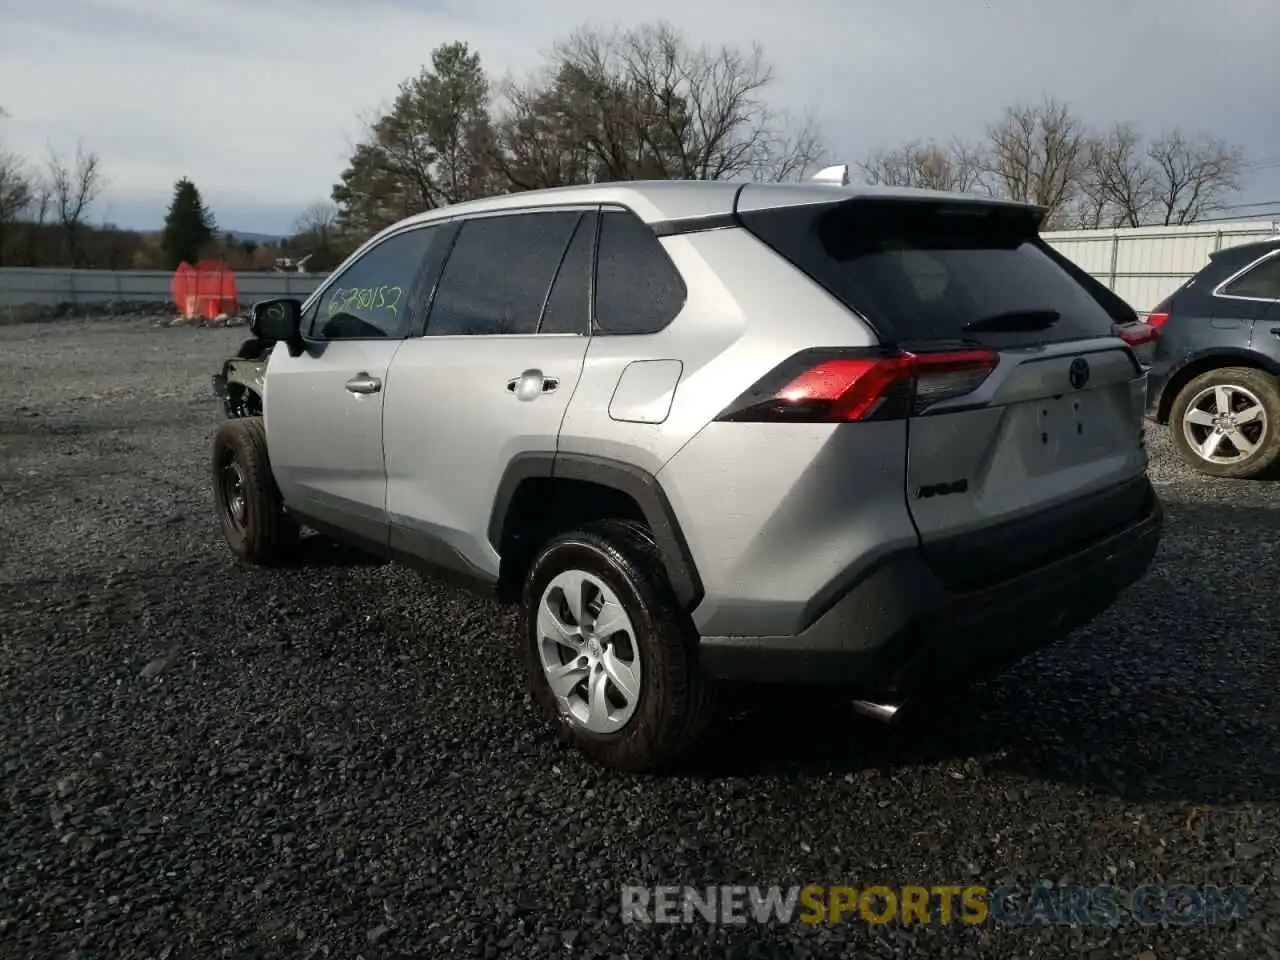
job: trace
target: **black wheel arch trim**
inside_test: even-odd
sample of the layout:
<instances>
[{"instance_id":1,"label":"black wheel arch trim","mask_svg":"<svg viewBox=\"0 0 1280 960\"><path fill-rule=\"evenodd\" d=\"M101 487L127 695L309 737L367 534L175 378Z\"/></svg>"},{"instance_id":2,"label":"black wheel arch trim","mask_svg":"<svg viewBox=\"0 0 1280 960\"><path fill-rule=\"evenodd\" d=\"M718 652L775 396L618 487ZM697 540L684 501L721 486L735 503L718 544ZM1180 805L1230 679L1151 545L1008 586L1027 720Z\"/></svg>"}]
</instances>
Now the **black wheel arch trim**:
<instances>
[{"instance_id":1,"label":"black wheel arch trim","mask_svg":"<svg viewBox=\"0 0 1280 960\"><path fill-rule=\"evenodd\" d=\"M1258 351L1239 347L1211 347L1185 356L1167 371L1160 386L1160 393L1156 405L1158 423L1167 425L1179 392L1184 384L1178 382L1188 368L1213 360L1212 365L1193 377L1209 372L1216 368L1234 366L1233 361L1239 361L1242 366L1258 369L1280 378L1280 362L1269 356Z\"/></svg>"},{"instance_id":2,"label":"black wheel arch trim","mask_svg":"<svg viewBox=\"0 0 1280 960\"><path fill-rule=\"evenodd\" d=\"M517 454L509 463L499 484L488 529L489 542L500 554L509 510L519 486L526 480L537 478L555 478L588 482L616 490L632 498L643 513L664 563L669 581L683 610L690 611L702 601L704 591L690 550L670 502L657 478L642 468L609 458L583 454L538 452Z\"/></svg>"}]
</instances>

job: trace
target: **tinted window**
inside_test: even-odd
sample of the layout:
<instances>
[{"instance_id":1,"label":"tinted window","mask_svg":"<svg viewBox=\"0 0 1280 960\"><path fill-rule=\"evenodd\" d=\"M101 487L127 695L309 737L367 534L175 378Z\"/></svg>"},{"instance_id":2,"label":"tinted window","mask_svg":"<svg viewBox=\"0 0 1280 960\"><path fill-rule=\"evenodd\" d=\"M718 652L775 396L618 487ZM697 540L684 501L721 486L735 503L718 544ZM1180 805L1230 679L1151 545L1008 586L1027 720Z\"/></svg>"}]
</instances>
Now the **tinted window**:
<instances>
[{"instance_id":1,"label":"tinted window","mask_svg":"<svg viewBox=\"0 0 1280 960\"><path fill-rule=\"evenodd\" d=\"M433 302L425 334L429 335L534 334L549 290L581 212L558 211L476 219L464 223L448 260Z\"/></svg>"},{"instance_id":2,"label":"tinted window","mask_svg":"<svg viewBox=\"0 0 1280 960\"><path fill-rule=\"evenodd\" d=\"M586 214L581 219L558 271L538 328L538 333L587 333L589 329L591 266L597 219L595 214Z\"/></svg>"},{"instance_id":3,"label":"tinted window","mask_svg":"<svg viewBox=\"0 0 1280 960\"><path fill-rule=\"evenodd\" d=\"M601 216L595 295L595 315L597 331L608 334L644 334L656 332L666 327L682 308L688 293L681 277L650 228L634 214L621 211L606 211Z\"/></svg>"},{"instance_id":4,"label":"tinted window","mask_svg":"<svg viewBox=\"0 0 1280 960\"><path fill-rule=\"evenodd\" d=\"M1273 300L1280 300L1280 255L1273 255L1224 287L1222 292L1227 296L1246 297Z\"/></svg>"},{"instance_id":5,"label":"tinted window","mask_svg":"<svg viewBox=\"0 0 1280 960\"><path fill-rule=\"evenodd\" d=\"M1108 336L1115 320L1132 319L1132 311L1103 287L1042 243L1034 216L1020 209L961 204L861 200L845 203L774 209L743 214L744 224L751 232L865 318L885 341L976 338L998 346Z\"/></svg>"},{"instance_id":6,"label":"tinted window","mask_svg":"<svg viewBox=\"0 0 1280 960\"><path fill-rule=\"evenodd\" d=\"M368 251L346 269L324 293L313 312L309 336L315 339L377 339L404 337L412 323L415 304L411 302L411 288L433 240L439 233L439 227L424 227L391 236Z\"/></svg>"}]
</instances>

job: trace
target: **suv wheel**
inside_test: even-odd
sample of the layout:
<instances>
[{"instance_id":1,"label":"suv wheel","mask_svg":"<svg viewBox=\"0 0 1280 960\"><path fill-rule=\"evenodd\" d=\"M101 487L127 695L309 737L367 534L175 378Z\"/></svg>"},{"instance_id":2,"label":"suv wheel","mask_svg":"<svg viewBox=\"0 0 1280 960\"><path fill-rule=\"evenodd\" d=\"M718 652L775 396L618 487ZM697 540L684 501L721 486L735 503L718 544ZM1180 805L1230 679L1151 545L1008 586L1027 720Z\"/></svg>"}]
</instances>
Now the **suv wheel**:
<instances>
[{"instance_id":1,"label":"suv wheel","mask_svg":"<svg viewBox=\"0 0 1280 960\"><path fill-rule=\"evenodd\" d=\"M1175 445L1185 460L1200 471L1215 476L1234 478L1252 478L1267 472L1280 457L1280 394L1275 379L1264 372L1248 368L1225 368L1210 371L1191 380L1179 393L1172 407L1170 419Z\"/></svg>"},{"instance_id":2,"label":"suv wheel","mask_svg":"<svg viewBox=\"0 0 1280 960\"><path fill-rule=\"evenodd\" d=\"M524 585L520 634L527 677L535 709L555 727L560 737L600 764L619 770L637 771L655 768L671 760L697 740L713 713L713 686L696 664L692 626L676 603L651 536L645 528L625 521L606 521L551 539L532 564Z\"/></svg>"},{"instance_id":3,"label":"suv wheel","mask_svg":"<svg viewBox=\"0 0 1280 960\"><path fill-rule=\"evenodd\" d=\"M226 421L219 426L215 436L212 461L215 503L223 536L233 553L246 562L262 565L276 563L283 559L297 542L299 531L297 523L284 512L283 503L270 469L263 421L259 416Z\"/></svg>"}]
</instances>

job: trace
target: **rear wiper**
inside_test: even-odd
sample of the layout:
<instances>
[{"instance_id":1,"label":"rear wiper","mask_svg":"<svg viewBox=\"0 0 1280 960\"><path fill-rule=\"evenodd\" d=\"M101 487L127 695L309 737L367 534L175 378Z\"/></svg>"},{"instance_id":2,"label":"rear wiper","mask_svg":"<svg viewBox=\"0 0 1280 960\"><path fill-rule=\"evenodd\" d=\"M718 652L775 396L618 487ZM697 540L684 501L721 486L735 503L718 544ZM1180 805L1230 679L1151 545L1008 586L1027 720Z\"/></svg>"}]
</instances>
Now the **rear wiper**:
<instances>
[{"instance_id":1,"label":"rear wiper","mask_svg":"<svg viewBox=\"0 0 1280 960\"><path fill-rule=\"evenodd\" d=\"M967 324L961 329L966 332L1011 332L1041 330L1047 329L1055 324L1061 317L1059 312L1052 310L1027 310L1025 311L1009 311L984 317Z\"/></svg>"}]
</instances>

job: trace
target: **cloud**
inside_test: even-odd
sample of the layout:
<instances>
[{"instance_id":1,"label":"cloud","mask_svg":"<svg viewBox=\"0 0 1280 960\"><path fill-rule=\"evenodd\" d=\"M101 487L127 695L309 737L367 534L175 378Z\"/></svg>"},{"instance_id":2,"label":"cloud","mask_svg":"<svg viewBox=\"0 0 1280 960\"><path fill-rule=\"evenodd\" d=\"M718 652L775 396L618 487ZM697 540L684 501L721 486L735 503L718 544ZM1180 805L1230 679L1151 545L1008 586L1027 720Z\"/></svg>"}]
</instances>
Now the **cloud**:
<instances>
[{"instance_id":1,"label":"cloud","mask_svg":"<svg viewBox=\"0 0 1280 960\"><path fill-rule=\"evenodd\" d=\"M275 232L288 230L298 209L329 192L360 129L358 117L390 100L399 81L417 72L435 46L460 38L479 50L493 76L529 70L552 42L580 24L618 22L582 0L464 3L459 0L237 0L182 4L152 0L0 0L0 100L12 115L0 128L6 146L38 158L50 145L71 152L79 139L101 154L109 182L103 209L119 222L148 226L158 223L177 177L191 176L227 227ZM778 77L772 94L780 107L815 110L839 159L855 159L876 146L924 136L975 135L1009 103L1050 94L1069 101L1092 123L1131 118L1145 128L1207 129L1244 145L1255 159L1280 159L1280 128L1268 122L1280 76L1274 45L1280 22L1273 0L1241 0L1216 6L1185 0L1076 0L1071 5L1034 0L923 0L895 5L878 0L701 0L652 0L642 16L670 20L696 41L763 44ZM1279 166L1257 168L1249 199L1280 199Z\"/></svg>"}]
</instances>

